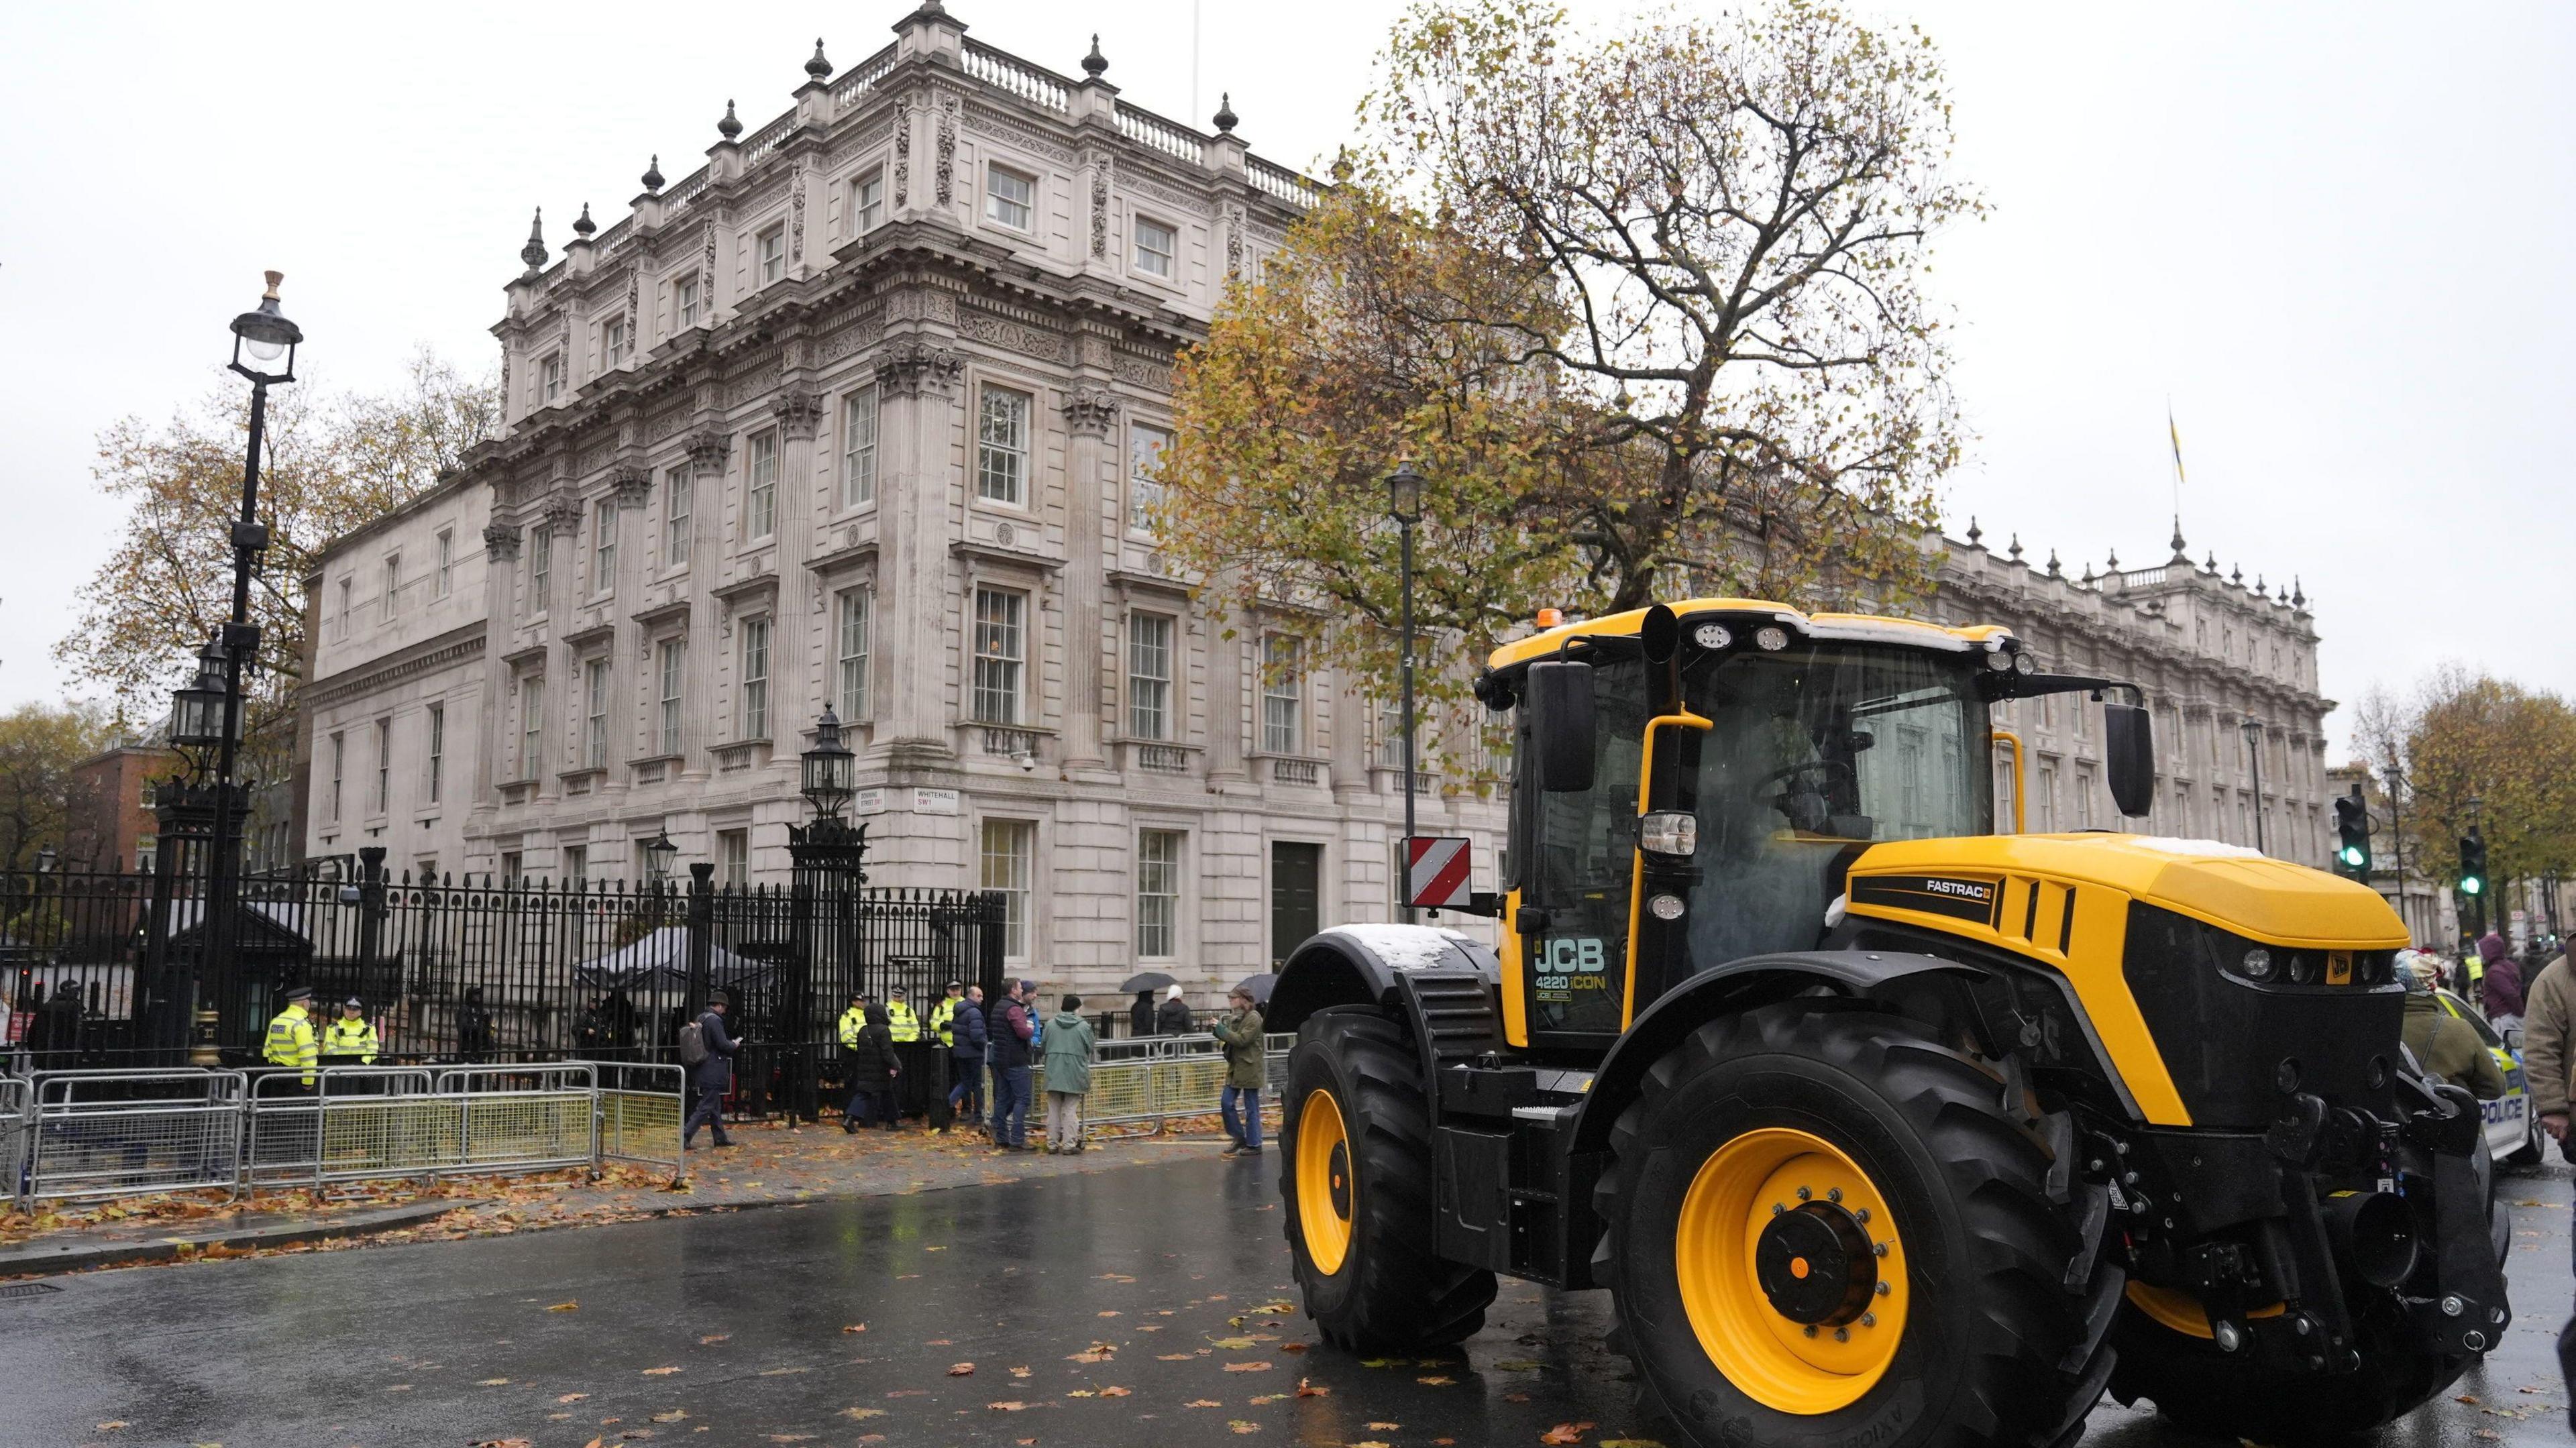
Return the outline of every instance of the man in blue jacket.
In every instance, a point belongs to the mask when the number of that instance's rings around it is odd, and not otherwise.
[[[982,1079],[988,1031],[982,1008],[983,996],[980,986],[968,986],[953,1007],[950,1020],[953,1083],[946,1097],[953,1116],[961,1113],[966,1124],[977,1125],[982,1121],[984,1096]]]
[[[721,1114],[723,1099],[732,1084],[732,1059],[740,1044],[725,1031],[724,1020],[730,1001],[723,991],[711,993],[706,1009],[695,1022],[703,1055],[692,1064],[693,1081],[700,1094],[683,1128],[683,1150],[691,1148],[693,1136],[702,1123],[711,1128],[714,1146],[728,1147],[734,1144],[724,1129]],[[690,1054],[690,1047],[684,1039],[681,1050],[684,1057]]]
[[[1031,1043],[1036,1030],[1028,1012],[1035,982],[1018,980],[1010,981],[1005,999],[995,1002],[988,1024],[988,1062],[994,1079],[990,1121],[992,1139],[997,1150],[1027,1151],[1026,1132],[1031,1083]]]

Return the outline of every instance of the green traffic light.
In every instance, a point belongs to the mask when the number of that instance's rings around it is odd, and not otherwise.
[[[2365,863],[2365,857],[2363,852],[2356,848],[2347,847],[2341,851],[2342,860],[2348,865],[2358,868]]]
[[[2463,893],[2472,896],[2480,895],[2482,888],[2482,881],[2475,877],[2466,877],[2460,883],[2460,888]]]

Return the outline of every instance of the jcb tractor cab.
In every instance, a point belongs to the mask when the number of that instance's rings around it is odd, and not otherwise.
[[[1501,891],[1470,905],[1502,921],[1500,956],[1435,926],[1341,926],[1302,944],[1275,985],[1271,1028],[1295,1031],[1282,1151],[1285,1222],[1307,1311],[1337,1346],[1393,1353],[1455,1344],[1479,1330],[1499,1274],[1614,1294],[1615,1333],[1651,1400],[1697,1445],[2071,1444],[2104,1390],[2202,1430],[2274,1443],[2369,1430],[2429,1398],[2499,1339],[2509,1320],[2478,1107],[2462,1090],[2420,1077],[2401,1045],[2403,926],[2367,887],[2231,846],[2106,832],[1997,833],[1992,772],[2008,754],[2020,813],[2019,747],[1990,717],[1997,702],[2070,692],[2102,701],[2105,782],[2124,814],[2145,814],[2153,784],[2149,716],[2128,684],[2041,672],[2010,633],[1714,599],[1555,627],[1497,651],[1477,688],[1487,707],[1515,713],[1515,778]]]

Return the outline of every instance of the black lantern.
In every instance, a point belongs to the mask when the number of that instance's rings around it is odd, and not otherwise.
[[[678,846],[669,838],[666,825],[651,839],[643,842],[642,848],[646,857],[649,878],[655,882],[667,881],[671,877],[673,864],[679,851]]]
[[[218,748],[225,740],[226,687],[225,668],[226,661],[219,644],[211,640],[199,656],[200,669],[190,684],[174,691],[169,741],[174,747],[198,749]]]
[[[802,792],[820,819],[835,819],[854,794],[855,756],[842,740],[842,725],[828,703],[816,727],[813,746],[802,753]]]
[[[1424,477],[1409,460],[1401,463],[1386,479],[1389,498],[1389,516],[1400,524],[1408,527],[1419,522],[1422,516],[1421,505]]]
[[[230,325],[236,339],[230,368],[262,385],[293,381],[294,352],[303,337],[298,326],[282,315],[277,288],[282,281],[283,273],[271,270],[264,273],[267,288],[257,309],[237,315]]]

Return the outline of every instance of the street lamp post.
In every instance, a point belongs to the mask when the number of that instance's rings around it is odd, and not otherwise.
[[[174,694],[172,742],[211,750],[213,755],[211,860],[202,923],[202,948],[192,956],[183,988],[172,990],[170,1003],[181,1008],[165,1014],[163,1046],[175,1049],[185,1044],[186,1022],[194,1018],[201,1033],[208,1027],[196,1006],[206,968],[228,966],[233,955],[241,804],[234,779],[243,724],[244,671],[256,660],[261,631],[249,620],[250,585],[270,540],[268,530],[258,522],[258,485],[268,388],[293,383],[296,352],[303,338],[300,328],[282,314],[277,289],[283,274],[269,270],[260,304],[232,319],[233,351],[228,368],[250,380],[252,387],[239,511],[229,530],[234,566],[230,615],[201,656],[196,680]]]
[[[850,989],[858,988],[858,962],[850,917],[854,889],[865,882],[866,827],[849,825],[841,816],[854,798],[855,756],[844,740],[842,724],[828,703],[816,726],[812,746],[801,753],[801,792],[815,813],[809,825],[790,827],[794,945],[783,1006],[788,1014],[780,1042],[791,1051],[787,1076],[790,1119],[818,1120],[818,1041],[809,1039],[817,1023],[813,1006],[816,963],[828,953],[847,961]]]
[[[1400,536],[1400,720],[1403,754],[1403,841],[1396,864],[1397,900],[1407,920],[1412,916],[1407,886],[1410,842],[1415,833],[1416,753],[1413,677],[1413,528],[1420,520],[1424,476],[1408,461],[1402,461],[1386,479],[1389,501],[1388,515],[1398,524]]]
[[[2259,721],[2248,718],[2241,722],[2240,728],[2248,744],[2253,792],[2253,808],[2258,853],[2268,854],[2265,825],[2265,809],[2261,778],[2262,726]]]

